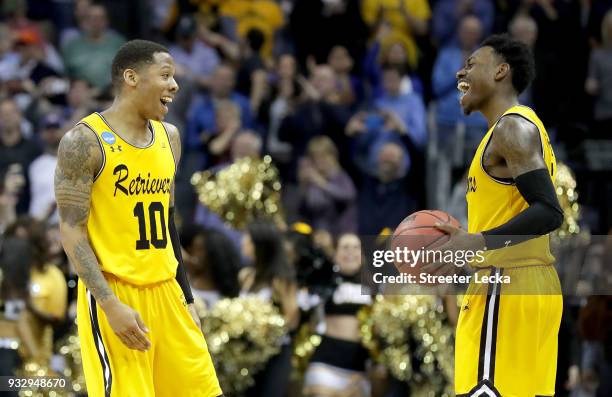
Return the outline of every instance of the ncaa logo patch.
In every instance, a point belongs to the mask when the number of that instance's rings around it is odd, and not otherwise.
[[[108,131],[105,131],[101,133],[101,137],[104,142],[110,145],[112,145],[116,142],[116,138],[114,134]]]

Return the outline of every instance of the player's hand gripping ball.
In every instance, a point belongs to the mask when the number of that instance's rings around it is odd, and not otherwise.
[[[435,223],[444,224],[448,224],[460,228],[460,223],[448,213],[437,210],[424,210],[413,213],[405,218],[397,227],[394,231],[390,249],[396,252],[400,251],[401,255],[396,255],[395,265],[399,272],[412,274],[418,279],[421,272],[421,267],[426,263],[423,256],[427,250],[434,250],[444,244],[450,239],[450,235],[437,228]],[[406,249],[413,252],[404,256]],[[417,250],[421,252],[420,256],[416,259]]]

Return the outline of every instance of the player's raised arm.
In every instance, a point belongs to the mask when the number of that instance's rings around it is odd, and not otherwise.
[[[89,242],[87,225],[90,209],[90,201],[94,178],[102,166],[102,154],[100,146],[93,132],[83,125],[77,125],[62,138],[58,151],[58,162],[55,172],[54,187],[60,218],[60,229],[62,244],[79,277],[104,311],[113,330],[129,348],[147,350],[150,343],[143,333],[147,331],[137,312],[120,302],[109,286],[101,271],[97,258]]]
[[[556,196],[555,189],[542,155],[542,144],[539,131],[535,125],[519,116],[507,115],[498,122],[491,139],[491,154],[500,157],[505,163],[512,179],[520,193],[529,205],[529,207],[499,227],[482,232],[488,249],[494,249],[518,243],[553,231],[563,223],[563,214]],[[515,241],[508,242],[508,236],[516,236]]]

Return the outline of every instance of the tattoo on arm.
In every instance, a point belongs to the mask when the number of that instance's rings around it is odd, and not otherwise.
[[[546,169],[542,153],[542,143],[538,129],[535,125],[519,116],[508,115],[503,117],[498,123],[493,136],[492,145],[492,151],[504,159],[512,178],[540,168]]]
[[[78,275],[97,300],[101,303],[114,295],[100,269],[98,261],[89,241],[87,231],[87,223],[90,207],[90,201],[94,175],[98,172],[102,162],[102,154],[97,139],[87,127],[78,125],[64,136],[61,141],[58,152],[58,162],[55,172],[54,187],[60,218],[60,227],[63,246]]]

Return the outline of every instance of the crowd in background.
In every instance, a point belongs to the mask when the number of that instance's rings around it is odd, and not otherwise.
[[[0,370],[10,374],[24,354],[52,363],[54,342],[69,330],[74,315],[75,275],[61,249],[53,184],[58,144],[63,134],[89,113],[105,109],[112,101],[110,66],[115,52],[128,38],[145,38],[165,44],[174,59],[179,90],[166,119],[181,130],[183,154],[176,181],[176,202],[193,289],[210,305],[223,296],[236,296],[242,291],[257,291],[276,302],[289,324],[297,326],[301,306],[295,299],[302,274],[293,265],[311,257],[296,250],[294,258],[282,259],[279,249],[295,243],[295,235],[307,235],[311,245],[332,263],[352,261],[338,255],[342,236],[377,235],[386,228],[394,228],[408,213],[425,208],[447,210],[465,225],[465,171],[488,125],[480,114],[465,116],[460,109],[455,74],[486,35],[505,31],[533,49],[538,77],[520,97],[522,103],[534,108],[548,130],[558,159],[573,168],[578,182],[583,227],[595,234],[609,234],[612,218],[612,0],[147,0],[131,1],[51,0],[4,0],[0,6],[0,215],[3,315],[0,321]],[[281,175],[284,224],[301,226],[282,231],[269,224],[254,223],[245,231],[233,230],[199,202],[190,180],[192,173],[207,169],[216,173],[242,157],[258,158],[269,154]],[[557,396],[593,392],[598,382],[600,396],[609,395],[612,364],[609,296],[589,299],[568,299],[562,327]],[[286,377],[288,350],[284,349],[270,366],[276,380]],[[261,389],[249,395],[272,395],[265,380],[258,379]],[[601,257],[609,262],[612,249],[609,243]],[[17,334],[26,336],[19,340],[20,349],[14,349]]]

